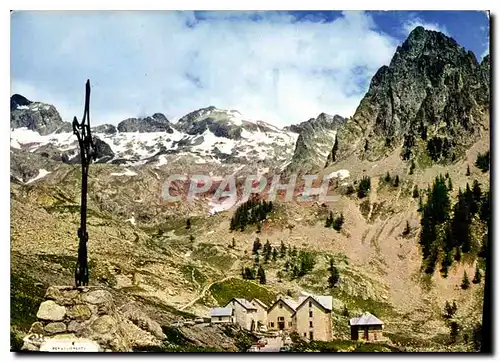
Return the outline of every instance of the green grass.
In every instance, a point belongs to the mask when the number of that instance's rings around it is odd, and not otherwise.
[[[196,282],[200,285],[204,285],[208,280],[207,276],[200,271],[196,266],[190,265],[182,265],[180,268],[183,275],[185,279],[194,283]],[[195,280],[192,280],[194,276]]]
[[[257,298],[268,305],[271,305],[274,300],[276,295],[265,288],[253,282],[240,279],[232,278],[222,282],[213,284],[210,288],[211,295],[215,298],[219,305],[225,305],[234,297],[245,298],[249,300]]]
[[[231,268],[236,259],[234,256],[230,255],[219,249],[213,244],[204,243],[200,243],[192,253],[191,257],[211,265],[223,271],[226,271]]]
[[[15,326],[22,331],[27,332],[32,324],[37,320],[36,315],[40,304],[43,300],[45,293],[46,286],[35,286],[36,280],[25,275],[15,273],[11,273],[10,296],[11,309],[10,310],[11,326]]]

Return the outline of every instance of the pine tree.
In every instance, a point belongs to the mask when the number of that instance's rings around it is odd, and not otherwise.
[[[455,309],[455,312],[452,306],[447,300],[445,304],[443,318],[446,319],[451,319],[455,313],[456,311]]]
[[[262,266],[259,266],[259,268],[257,274],[259,279],[259,283],[262,284],[266,284],[266,278],[264,268],[263,270]]]
[[[391,177],[388,171],[387,172],[385,176],[384,181],[389,184],[391,181]]]
[[[408,220],[407,222],[406,220],[406,225],[404,229],[402,235],[403,233],[403,237],[404,236],[410,235],[409,234],[411,230],[409,224]]]
[[[272,261],[275,262],[277,261],[278,253],[276,249],[276,248],[273,247],[272,252]]]
[[[462,253],[461,252],[460,247],[457,246],[455,249],[454,260],[458,262],[461,260]]]
[[[470,174],[470,169],[468,164],[467,167],[466,176],[470,176],[471,172]]]
[[[478,284],[481,282],[482,276],[481,271],[480,271],[478,263],[476,263],[476,268],[474,277],[471,283]]]
[[[257,254],[259,249],[260,249],[262,245],[259,238],[256,238],[254,241],[253,245],[253,249],[252,250],[254,254]]]
[[[450,336],[452,343],[455,343],[459,333],[459,326],[457,322],[453,321],[450,324]]]
[[[194,242],[195,239],[193,235],[191,235],[190,234],[189,239],[191,243]]]
[[[333,213],[330,211],[329,215],[328,215],[326,220],[325,227],[329,228],[330,227],[332,226],[333,220]]]
[[[450,191],[454,190],[453,189],[451,178],[448,178],[448,190]]]
[[[333,221],[333,225],[332,223],[333,228],[337,231],[340,231],[344,222],[344,218],[342,213],[341,212],[340,216],[336,217]]]
[[[232,238],[231,247],[234,249],[236,245],[236,243],[235,238],[234,237]]]
[[[329,269],[330,275],[328,279],[328,282],[329,288],[333,288],[338,282],[340,278],[340,276],[337,268],[334,266],[333,261],[334,260],[330,259],[330,265]]]
[[[418,186],[415,185],[413,189],[412,197],[415,198],[419,197],[419,191]]]
[[[286,257],[286,253],[287,249],[283,241],[281,241],[280,250],[280,258],[282,258]]]
[[[190,230],[189,229],[191,228],[191,222],[189,217],[186,222],[186,229]]]
[[[257,224],[257,231],[255,232],[260,233],[261,233],[261,231],[262,227],[260,222],[258,223]]]
[[[398,187],[399,185],[400,179],[399,181],[399,177],[397,174],[394,181],[394,187]]]
[[[411,175],[414,173],[415,165],[414,161],[412,159],[409,172],[410,176]]]
[[[346,304],[345,306],[344,304],[344,306],[343,310],[342,315],[346,317],[350,317],[349,311]]]
[[[468,289],[470,285],[470,284],[466,271],[464,271],[463,280],[462,278],[461,288],[464,290]]]

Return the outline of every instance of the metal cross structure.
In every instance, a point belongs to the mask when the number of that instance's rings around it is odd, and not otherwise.
[[[75,271],[75,280],[76,286],[83,286],[88,285],[89,280],[89,276],[87,256],[87,250],[88,234],[86,230],[87,202],[87,183],[89,166],[92,160],[96,158],[95,147],[91,134],[90,123],[90,82],[88,79],[86,83],[85,103],[84,114],[80,124],[75,116],[72,123],[73,129],[73,133],[77,136],[80,149],[80,154],[82,169],[81,209],[81,215],[80,226],[78,230],[79,245],[78,250],[78,258]]]

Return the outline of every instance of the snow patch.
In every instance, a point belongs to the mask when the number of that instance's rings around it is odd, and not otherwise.
[[[126,170],[122,173],[111,173],[111,176],[135,176],[138,174],[134,172],[129,170],[130,169],[124,169]]]
[[[26,184],[29,184],[33,182],[46,176],[51,173],[51,172],[44,169],[39,169],[39,174],[35,177],[27,181]]]
[[[326,176],[328,177],[326,178],[338,178],[342,180],[349,177],[350,175],[349,171],[344,169],[336,171],[335,171]]]

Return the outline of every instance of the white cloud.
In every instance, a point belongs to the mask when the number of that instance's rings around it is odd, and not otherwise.
[[[428,30],[437,31],[449,36],[449,33],[445,26],[437,23],[432,23],[423,21],[421,18],[417,17],[410,17],[412,18],[406,20],[403,25],[403,29],[402,30],[405,36],[406,36],[414,29],[419,26],[421,26]]]
[[[247,118],[262,119],[282,125],[300,122],[324,112],[346,116],[352,115],[367,89],[370,79],[379,67],[389,62],[398,43],[395,39],[378,32],[370,15],[360,12],[347,12],[332,22],[296,21],[290,14],[276,13],[233,13],[228,20],[228,13],[216,12],[203,14],[208,20],[196,20],[192,12],[151,12],[133,13],[107,12],[88,15],[71,13],[42,16],[32,15],[28,29],[22,27],[21,42],[12,42],[13,92],[18,92],[33,100],[44,100],[55,105],[65,120],[76,116],[81,117],[85,79],[90,78],[93,86],[91,104],[94,124],[109,122],[115,124],[127,117],[162,112],[169,118],[179,117],[195,109],[211,105],[221,108],[237,109]]]

